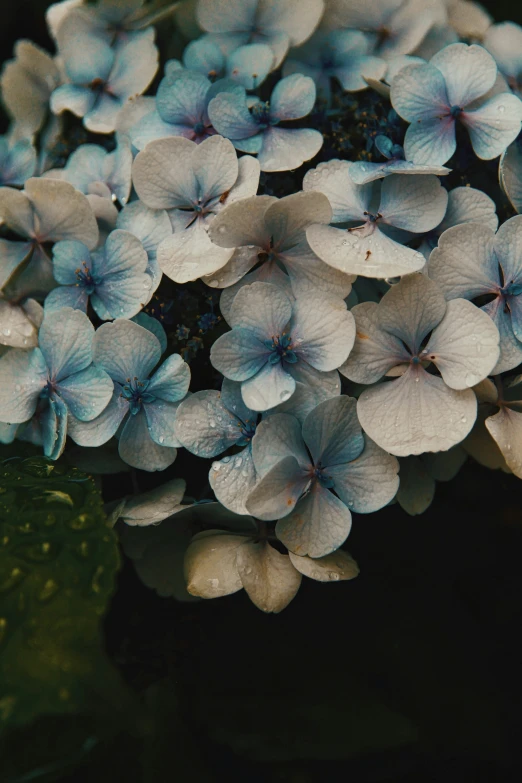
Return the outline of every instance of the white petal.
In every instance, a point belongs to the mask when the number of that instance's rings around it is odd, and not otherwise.
[[[237,569],[244,587],[250,598],[257,607],[265,612],[279,613],[292,601],[299,589],[302,577],[299,571],[295,569],[289,557],[280,553],[265,541],[259,542],[247,542],[237,550]]]
[[[209,483],[217,498],[224,507],[237,514],[248,514],[246,507],[246,501],[256,485],[256,473],[253,461],[251,447],[249,446],[231,457],[225,457],[221,460],[213,463],[209,473]]]
[[[430,506],[435,494],[436,485],[435,480],[430,474],[421,459],[415,456],[400,459],[400,485],[397,495],[397,500],[401,507],[411,516],[421,514]]]
[[[495,366],[500,355],[498,330],[488,315],[467,300],[455,299],[448,302],[446,312],[441,322],[434,330],[425,351],[430,360],[435,363],[447,385],[454,389],[460,390],[472,387],[488,376]]]
[[[444,451],[462,441],[471,429],[476,417],[476,398],[472,390],[456,391],[448,387],[441,378],[428,374],[424,370],[410,367],[401,377],[365,390],[359,398],[357,409],[359,419],[364,429],[373,440],[385,450],[397,456],[406,456],[427,451]]]
[[[324,582],[333,582],[352,579],[358,576],[359,572],[359,568],[355,560],[345,551],[339,549],[334,553],[325,556],[320,558],[311,558],[307,556],[300,556],[293,553],[289,552],[290,559],[294,567],[302,574],[317,581]]]
[[[193,540],[186,551],[184,563],[184,570],[188,593],[203,598],[214,598],[235,593],[243,587],[236,565],[237,550],[245,543],[245,537],[239,536],[216,534]]]
[[[444,217],[448,201],[448,193],[436,175],[413,175],[406,181],[398,175],[391,175],[383,181],[381,193],[381,202],[379,208],[385,222],[398,228],[417,233],[426,232],[436,227]]]
[[[163,240],[158,247],[157,259],[162,272],[177,283],[185,283],[216,272],[225,266],[233,254],[233,250],[219,247],[211,242],[205,226],[200,219],[196,219],[194,223],[188,228],[177,232]]]
[[[522,478],[522,413],[512,409],[509,406],[503,405],[498,413],[486,419],[485,425],[498,446],[507,464],[511,470],[518,478]]]
[[[321,163],[315,168],[307,172],[303,180],[303,191],[318,191],[327,196],[333,211],[332,222],[336,223],[354,220],[360,221],[364,219],[364,212],[368,210],[373,191],[372,185],[357,186],[350,176],[351,162],[338,160],[331,160],[326,163]]]
[[[166,519],[179,509],[186,487],[185,481],[181,479],[174,479],[149,491],[126,499],[124,507],[119,515],[127,525],[144,526],[155,524]]]

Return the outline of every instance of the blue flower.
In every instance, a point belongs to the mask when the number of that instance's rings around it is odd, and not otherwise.
[[[226,77],[250,90],[256,89],[261,85],[272,68],[274,57],[272,49],[265,44],[248,44],[239,47],[225,57],[218,45],[208,38],[203,37],[188,44],[183,53],[183,65],[189,70],[203,75],[212,81],[222,77]]]
[[[89,299],[94,310],[101,319],[130,318],[138,313],[151,296],[151,279],[146,273],[148,262],[147,255],[140,241],[129,232],[118,229],[110,233],[103,248],[92,253],[83,243],[75,241],[63,241],[56,244],[53,249],[53,274],[60,286],[49,293],[45,301],[45,311],[53,311],[65,306],[69,306],[86,312]]]
[[[205,76],[200,73],[184,70],[167,71],[159,86],[155,100],[155,108],[130,127],[128,134],[134,147],[139,151],[152,141],[163,138],[181,136],[200,143],[216,132],[209,118],[208,111],[209,102],[220,92],[241,92],[241,87],[230,80],[221,79],[213,83]]]
[[[199,0],[197,7],[197,18],[201,27],[210,33],[206,38],[217,44],[224,54],[229,54],[241,46],[252,42],[265,44],[271,47],[275,57],[273,68],[280,66],[290,45],[297,46],[310,37],[320,20],[324,7],[322,0],[308,0],[304,4],[295,0],[223,0]]]
[[[132,321],[120,319],[104,324],[97,330],[94,342],[94,358],[95,366],[103,369],[114,381],[114,393],[109,405],[99,417],[88,423],[70,419],[70,435],[80,446],[100,446],[119,431],[119,455],[127,463],[134,467],[149,471],[163,470],[174,462],[180,444],[175,434],[175,421],[178,404],[187,394],[190,378],[190,369],[177,353],[169,356],[157,370],[153,372],[161,357],[161,346],[159,340],[152,332]]]
[[[512,93],[501,93],[488,98],[488,94],[495,84],[498,69],[492,56],[483,47],[458,43],[445,47],[426,64],[413,64],[401,69],[391,82],[391,103],[402,118],[411,123],[406,133],[404,147],[407,160],[426,165],[442,165],[450,159],[456,148],[455,124],[458,120],[467,128],[474,151],[479,158],[488,160],[499,156],[520,133],[522,118],[522,102]]]
[[[178,284],[216,273],[233,257],[234,249],[224,249],[211,242],[207,233],[213,219],[227,204],[254,194],[259,184],[259,163],[250,156],[244,156],[238,161],[232,142],[214,135],[199,145],[185,138],[169,138],[152,141],[136,158],[133,168],[134,186],[141,200],[150,208],[167,210],[174,232],[160,243],[157,252],[158,263],[162,271]]]
[[[245,502],[248,512],[262,520],[277,520],[276,535],[291,552],[316,558],[323,557],[341,546],[351,530],[351,512],[370,513],[383,507],[394,498],[399,485],[397,460],[363,436],[356,414],[356,400],[345,395],[324,401],[309,413],[301,427],[297,419],[287,414],[275,414],[259,425],[252,444],[253,462],[260,480]]]
[[[345,91],[352,92],[367,89],[368,85],[364,77],[369,77],[379,81],[384,75],[387,67],[385,61],[370,54],[372,43],[371,38],[361,31],[349,29],[327,31],[319,29],[304,45],[292,50],[283,67],[283,76],[295,73],[300,73],[313,79],[316,85],[318,95],[329,102],[331,97],[331,78],[338,80]]]
[[[0,359],[0,408],[3,421],[11,424],[28,422],[39,408],[39,424],[45,455],[56,460],[62,452],[65,444],[68,420],[73,417],[82,422],[90,421],[99,415],[106,407],[113,391],[112,381],[104,370],[92,364],[92,349],[94,329],[86,315],[70,308],[64,308],[56,312],[46,314],[39,332],[39,347],[29,351],[12,349]]]
[[[495,235],[494,228],[483,223],[463,224],[448,229],[439,239],[439,245],[431,254],[428,269],[429,276],[436,281],[448,300],[465,298],[471,300],[490,294],[490,300],[480,308],[491,317],[497,327],[501,337],[500,356],[493,370],[494,375],[517,367],[522,360],[522,256],[518,244],[522,239],[522,216],[516,216],[505,222]]]
[[[420,270],[426,261],[421,253],[401,243],[410,239],[412,233],[425,233],[440,223],[446,210],[448,195],[435,175],[389,176],[381,181],[360,185],[354,183],[350,172],[355,163],[333,159],[307,172],[303,181],[304,191],[320,191],[328,197],[333,209],[332,226],[318,224],[307,227],[306,236],[312,250],[327,264],[346,273],[378,278],[388,278]]]
[[[298,381],[318,389],[330,387],[337,368],[347,359],[355,337],[353,318],[342,300],[319,294],[299,298],[293,303],[284,292],[271,283],[257,282],[243,287],[235,296],[228,319],[233,329],[219,338],[212,346],[210,356],[213,366],[229,379],[240,382],[243,401],[252,410],[265,411],[289,399],[294,392]]]
[[[313,80],[300,74],[292,74],[279,81],[272,92],[270,100],[266,102],[247,96],[245,89],[228,93],[222,92],[212,99],[208,106],[209,118],[217,132],[232,141],[238,150],[257,155],[262,171],[285,171],[299,167],[303,162],[312,158],[317,154],[323,143],[322,135],[318,130],[298,128],[281,128],[277,127],[281,121],[294,120],[304,117],[310,113],[315,103],[316,89]]]
[[[64,69],[70,82],[55,89],[51,96],[51,110],[58,115],[67,110],[82,118],[86,129],[101,133],[109,133],[115,130],[117,115],[129,99],[141,94],[146,90],[153,79],[157,69],[158,54],[154,42],[154,32],[152,28],[134,34],[130,39],[121,38],[113,47],[101,37],[89,36],[82,38],[73,27],[67,38],[67,44],[60,45],[60,53],[64,61]]]
[[[86,195],[92,195],[101,196],[112,201],[118,201],[122,206],[126,204],[129,198],[131,187],[131,172],[133,157],[129,145],[123,139],[119,139],[116,148],[113,152],[107,152],[101,145],[91,144],[83,144],[72,153],[63,169],[53,169],[44,173],[46,177],[61,179],[70,183],[78,190]]]
[[[22,192],[8,187],[0,189],[0,220],[24,240],[18,241],[0,239],[0,287],[9,299],[20,299],[29,294],[42,296],[55,286],[51,263],[47,251],[48,243],[68,239],[74,239],[82,242],[90,248],[94,247],[98,240],[98,226],[90,205],[85,196],[76,190],[68,183],[38,178],[29,178]]]
[[[448,174],[451,170],[442,166],[424,165],[414,163],[404,159],[404,150],[401,145],[395,144],[387,136],[377,135],[374,140],[375,147],[385,160],[379,163],[363,161],[355,161],[350,168],[350,176],[356,184],[362,185],[393,174],[431,174],[441,176]]]
[[[11,144],[7,136],[0,136],[0,186],[7,185],[24,185],[27,179],[34,176],[36,166],[36,150],[29,139],[23,138]]]
[[[499,332],[487,315],[469,301],[459,298],[446,302],[438,285],[423,274],[412,274],[404,277],[385,294],[379,304],[367,302],[355,306],[352,310],[356,324],[356,336],[354,348],[340,372],[356,383],[371,385],[359,397],[357,405],[358,416],[364,430],[381,447],[398,456],[407,456],[428,451],[445,451],[463,440],[470,431],[476,418],[477,402],[472,388],[492,371],[499,358]],[[470,224],[452,229],[446,234],[463,229],[476,231],[477,225]]]

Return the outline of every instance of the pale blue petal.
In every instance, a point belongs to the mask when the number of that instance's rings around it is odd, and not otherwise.
[[[87,85],[99,78],[105,83],[114,64],[115,54],[110,45],[100,37],[93,35],[82,38],[73,34],[69,36],[67,41],[61,41],[61,51],[67,76],[73,84]]]
[[[133,467],[151,472],[165,469],[174,462],[177,454],[176,449],[161,446],[154,442],[150,436],[147,420],[144,412],[140,411],[134,416],[129,416],[119,439],[119,455],[125,462]]]
[[[149,258],[149,265],[156,260],[157,247],[163,240],[172,234],[172,228],[166,211],[149,208],[139,200],[128,204],[119,212],[116,225],[118,229],[122,229],[135,235],[141,242]]]
[[[363,90],[368,88],[368,84],[364,77],[381,80],[386,70],[386,62],[382,59],[377,57],[365,55],[349,57],[343,65],[337,65],[332,70],[333,75],[337,78],[344,90],[350,92]]]
[[[216,497],[223,506],[233,512],[244,515],[248,514],[245,503],[255,486],[256,480],[256,475],[253,463],[251,445],[231,457],[226,457],[219,461],[213,463],[209,475],[209,483]]]
[[[103,173],[108,153],[104,148],[96,144],[82,144],[78,149],[74,151],[68,160],[64,170],[64,174],[67,180],[79,190],[86,194],[91,183],[95,181],[104,181],[104,177]]]
[[[193,168],[198,184],[198,195],[200,203],[207,204],[214,199],[220,197],[230,191],[236,182],[239,172],[237,155],[233,145],[230,141],[219,136],[211,136],[198,146],[193,155]]]
[[[280,80],[276,85],[272,93],[270,101],[270,117],[279,121],[284,120],[294,120],[308,115],[311,111],[314,105],[316,97],[316,88],[313,80],[309,77],[298,74],[293,74]]]
[[[332,207],[333,212],[332,223],[344,223],[350,221],[364,222],[364,212],[369,210],[374,189],[372,184],[362,186],[356,185],[351,176],[351,170],[355,164],[347,161],[331,160],[326,163],[321,163],[315,168],[307,172],[303,180],[303,191],[318,191],[326,195]]]
[[[49,400],[49,404],[40,416],[40,422],[44,453],[46,457],[56,460],[62,454],[65,445],[67,430],[68,411],[64,402],[57,395],[53,395]]]
[[[238,48],[233,53],[228,56],[226,64],[227,76],[249,90],[255,90],[261,85],[271,70],[274,59],[274,55],[272,49],[265,44],[253,43]]]
[[[71,375],[84,369],[92,363],[92,351],[94,328],[88,318],[83,312],[69,308],[64,308],[58,311],[45,314],[39,333],[39,345],[48,367],[51,378],[59,382]]]
[[[179,354],[173,354],[168,357],[154,374],[146,391],[161,399],[171,403],[178,402],[184,398],[187,393],[190,382],[190,369],[187,363],[183,360]]]
[[[294,304],[292,320],[289,331],[292,337],[293,347],[299,361],[303,360],[316,369],[325,372],[337,369],[345,362],[353,346],[355,338],[355,324],[353,316],[346,308],[342,300],[322,295],[318,292],[316,296],[299,297]]]
[[[165,447],[172,447],[176,448],[182,445],[176,434],[175,425],[178,404],[169,402],[157,398],[154,402],[145,404],[144,409],[148,425],[148,430],[152,439],[158,444]]]
[[[202,28],[212,33],[224,33],[249,31],[255,28],[258,0],[200,0],[196,13],[197,19]]]
[[[426,165],[444,165],[451,157],[456,150],[455,121],[451,115],[440,118],[427,119],[420,122],[413,122],[407,129],[404,142],[405,155],[407,159],[416,163]]]
[[[89,421],[80,421],[70,414],[68,420],[68,434],[78,444],[85,447],[96,447],[104,444],[116,433],[122,421],[129,409],[129,403],[121,395],[121,388],[120,384],[116,384],[111,399],[100,415]]]
[[[154,42],[155,32],[153,28],[139,32],[135,32],[125,40],[117,41],[113,48],[115,55],[115,61],[108,79],[107,87],[108,93],[112,96],[116,96],[123,101],[143,93],[149,86],[157,72],[158,64],[158,51]]]
[[[261,477],[267,473],[283,459],[289,456],[296,458],[302,470],[306,472],[312,470],[311,460],[302,437],[300,423],[294,416],[284,413],[275,413],[260,422],[256,430],[252,443],[254,463],[257,473]]]
[[[489,160],[498,157],[516,138],[520,132],[522,125],[522,102],[517,96],[507,93],[492,97],[478,109],[465,112],[461,117],[463,124],[467,127],[473,148],[478,157],[485,160]]]
[[[360,455],[364,447],[364,440],[361,428],[357,418],[356,407],[357,401],[353,398],[344,395],[326,400],[313,409],[306,418],[303,425],[303,438],[310,451],[316,467],[320,465],[324,468],[352,461]]]
[[[136,315],[150,298],[152,281],[148,274],[130,271],[107,275],[96,287],[96,291],[91,297],[91,305],[102,321],[113,318],[131,318]]]
[[[508,311],[504,297],[498,297],[481,308],[492,319],[500,334],[500,355],[496,365],[491,372],[493,376],[517,367],[522,361],[522,343],[517,338],[516,333],[522,335],[520,328],[520,308],[517,304],[520,297],[509,297],[509,309]]]
[[[191,41],[186,47],[183,53],[183,63],[186,68],[200,73],[204,75],[208,78],[215,78],[221,76],[225,68],[225,58],[217,44],[203,37],[199,39]]]
[[[379,210],[385,223],[404,230],[419,233],[430,231],[441,222],[445,214],[448,202],[448,192],[442,185],[438,177],[431,175],[413,175],[406,182],[398,175],[393,175],[383,180]]]
[[[69,307],[87,313],[88,295],[82,287],[74,285],[69,286],[61,286],[54,289],[47,295],[44,304],[45,312],[51,312],[59,310],[65,307]]]
[[[90,251],[83,243],[73,240],[63,240],[53,245],[53,274],[57,282],[63,285],[75,285],[78,281],[76,273],[78,269],[82,269],[84,265],[90,270],[92,266]]]
[[[241,390],[245,404],[254,411],[264,411],[274,407],[290,398],[295,391],[296,381],[280,363],[274,365],[267,362],[256,374],[243,382]]]
[[[444,77],[449,102],[449,106],[455,106],[464,107],[486,94],[493,87],[497,74],[497,67],[493,58],[482,46],[474,45],[469,46],[462,43],[457,43],[443,47],[431,60],[431,65],[436,67]]]
[[[328,473],[334,481],[334,490],[343,502],[353,511],[360,513],[372,513],[387,505],[395,496],[399,487],[399,478],[398,474],[399,466],[397,459],[380,448],[370,439],[366,436],[364,448],[357,458],[344,464],[339,464],[329,469]]]
[[[213,126],[219,134],[232,140],[242,140],[254,136],[260,131],[260,127],[248,110],[246,102],[246,93],[242,96],[236,93],[228,93],[222,92],[211,100],[208,106],[208,114]]]
[[[2,380],[0,384],[0,420],[10,423],[19,423],[24,422],[31,418],[35,410],[38,398],[47,381],[48,375],[46,363],[39,348],[29,351],[14,349],[10,350],[0,358],[0,375]]]
[[[6,184],[23,185],[27,179],[34,175],[36,167],[36,150],[29,139],[22,139],[13,145],[3,165],[0,165],[0,184]]]
[[[112,133],[116,128],[118,115],[124,105],[124,100],[118,97],[102,92],[91,109],[84,115],[84,127],[95,133]]]
[[[63,111],[68,110],[78,117],[83,117],[91,111],[96,101],[96,96],[94,92],[85,87],[77,86],[73,84],[64,84],[53,91],[50,100],[50,105],[51,111],[55,114],[61,114]]]
[[[261,520],[276,520],[292,511],[305,489],[310,480],[294,456],[287,456],[282,459],[264,475],[246,500],[246,507],[249,513]]]
[[[229,316],[229,322],[232,327],[239,327],[250,331],[260,340],[268,339],[282,334],[289,322],[292,314],[292,305],[287,295],[276,286],[270,283],[256,282],[241,288],[234,299]]]
[[[445,81],[441,72],[433,64],[428,63],[424,64],[412,64],[402,68],[396,76],[392,79],[390,95],[392,106],[403,119],[415,124],[420,120],[423,127],[428,122],[446,114],[451,107],[447,94]],[[412,159],[408,154],[406,159]]]
[[[91,365],[91,366],[62,380],[56,387],[58,392],[73,415],[81,421],[89,421],[97,417],[109,403],[113,393],[113,383],[108,374],[98,367]]]
[[[0,289],[4,287],[20,265],[27,257],[31,251],[33,246],[31,242],[22,242],[0,239]]]
[[[204,120],[206,108],[206,95],[211,84],[208,78],[199,73],[184,71],[180,71],[167,79],[163,79],[158,88],[156,99],[156,107],[161,119],[165,122],[174,125],[182,125],[191,127]]]
[[[158,340],[160,342],[161,354],[165,352],[167,348],[167,338],[165,330],[160,322],[155,318],[146,314],[142,311],[131,319],[136,323],[151,332]]]
[[[292,129],[288,128],[270,127],[263,134],[263,143],[258,158],[262,171],[285,171],[297,168],[317,155],[323,144],[323,136],[319,131],[312,129],[298,128]]]
[[[114,381],[125,384],[126,380],[135,376],[141,380],[147,379],[151,371],[159,361],[161,356],[161,349],[159,341],[151,332],[135,323],[124,319],[119,319],[111,323],[106,323],[99,327],[96,333],[93,344],[93,361],[107,372]]]
[[[190,396],[179,405],[176,418],[176,434],[182,445],[192,453],[205,458],[215,457],[237,442],[242,436],[239,419],[225,405],[219,392],[212,390],[198,392]]]
[[[211,347],[210,358],[212,365],[221,373],[232,380],[239,381],[244,381],[257,373],[267,363],[269,352],[264,343],[249,330],[240,328],[236,328],[220,337]]]
[[[386,332],[402,341],[414,354],[418,352],[424,339],[443,319],[447,308],[444,296],[438,285],[423,274],[414,274],[403,277],[397,285],[392,286],[382,299],[378,307],[377,319],[379,327]]]
[[[496,238],[493,229],[486,224],[472,223],[464,223],[448,229],[440,236],[438,246],[431,252],[428,268],[428,274],[439,286],[447,299],[464,297],[470,299],[484,294],[497,292],[500,287],[500,276],[497,256],[495,252]]]
[[[257,414],[245,405],[241,393],[241,384],[237,382],[224,378],[221,389],[221,399],[226,408],[244,423],[249,422],[255,422],[257,419]]]
[[[346,539],[350,532],[352,520],[350,511],[345,504],[329,491],[323,488],[316,482],[309,493],[298,504],[293,513],[277,522],[276,529],[276,535],[290,551],[300,556],[307,555],[314,558],[323,557],[339,548]]]
[[[129,136],[134,147],[138,150],[144,149],[148,143],[155,140],[175,136],[183,136],[192,139],[194,134],[191,128],[183,124],[171,124],[163,121],[158,113],[156,109],[154,109],[139,120],[129,131]]]

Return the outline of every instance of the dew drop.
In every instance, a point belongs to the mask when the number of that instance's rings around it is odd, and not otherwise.
[[[505,106],[503,105],[499,105],[498,108],[498,112],[500,113],[504,113],[505,111]]]
[[[214,288],[218,287],[218,280],[216,279],[212,279],[214,280],[209,281],[209,286]]]
[[[348,244],[348,241],[347,240],[343,240],[342,244],[345,246],[349,245]]]
[[[212,470],[217,471],[215,472],[219,471],[221,466],[219,462],[216,462],[212,464]]]
[[[223,234],[226,233],[227,229],[227,226],[224,224],[218,227],[218,232],[219,234]]]
[[[20,384],[16,384],[15,386],[15,390],[16,392],[20,392],[21,390],[21,386]]]
[[[164,442],[164,438],[163,436],[159,436],[158,440],[160,444],[163,444]]]
[[[292,392],[291,392],[288,390],[283,390],[280,394],[280,400],[283,402],[287,400],[291,397]]]

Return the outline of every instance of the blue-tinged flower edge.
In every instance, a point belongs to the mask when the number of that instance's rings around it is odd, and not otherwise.
[[[29,444],[50,459],[84,466],[101,477],[106,501],[116,501],[109,477],[118,471],[129,493],[110,512],[126,526],[180,525],[184,594],[211,599],[243,589],[264,612],[281,612],[296,595],[303,575],[322,582],[354,578],[359,568],[343,547],[354,524],[394,502],[414,516],[431,505],[437,481],[453,480],[468,457],[522,479],[522,188],[520,57],[515,56],[522,27],[485,21],[480,44],[446,3],[420,22],[379,5],[364,25],[355,10],[308,0],[297,18],[291,0],[227,4],[226,0],[196,0],[190,26],[172,10],[156,22],[167,30],[182,25],[162,71],[155,29],[139,3],[107,10],[103,2],[85,8],[58,2],[46,17],[56,51],[48,55],[27,42],[5,66],[0,83],[10,127],[0,141],[0,443],[12,455]]]

